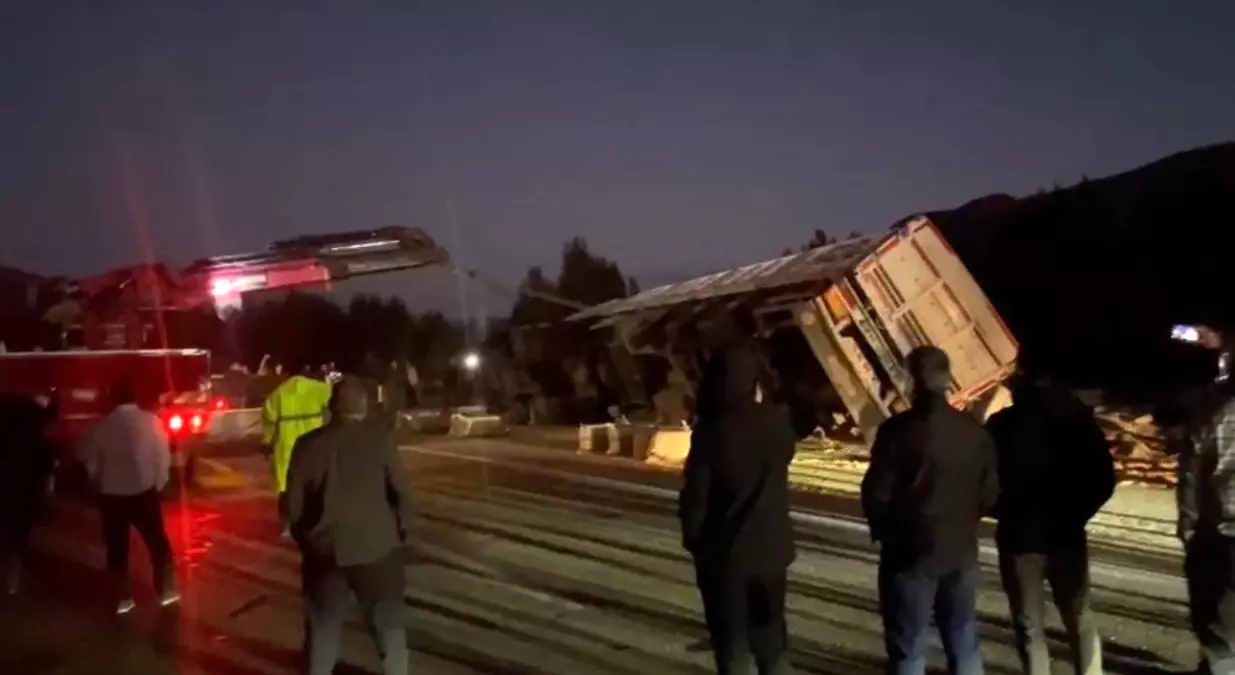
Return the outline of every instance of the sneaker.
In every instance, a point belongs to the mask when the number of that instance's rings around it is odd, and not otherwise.
[[[133,611],[136,607],[135,601],[131,598],[126,598],[118,603],[116,610],[116,615],[124,615]]]
[[[179,592],[175,590],[171,590],[163,593],[160,597],[160,605],[163,607],[167,607],[175,604],[179,602],[181,598],[181,596]]]

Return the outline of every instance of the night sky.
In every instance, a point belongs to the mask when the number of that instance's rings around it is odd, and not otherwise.
[[[877,230],[912,212],[953,206],[992,192],[1022,193],[1127,169],[1189,147],[1235,138],[1235,2],[1191,0],[848,2],[821,0],[492,0],[281,2],[277,0],[92,2],[6,0],[0,11],[0,263],[46,273],[87,274],[144,258],[143,240],[160,259],[182,264],[196,257],[261,249],[270,239],[391,224],[420,224],[466,265],[514,283],[534,263],[554,268],[563,241],[579,234],[650,286],[775,255],[821,228],[836,234]],[[460,302],[451,279],[441,274],[403,274],[369,287],[458,313]],[[490,294],[490,308],[508,304]]]

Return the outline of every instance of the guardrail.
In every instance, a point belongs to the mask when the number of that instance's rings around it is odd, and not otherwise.
[[[212,412],[207,429],[207,438],[209,442],[224,442],[240,440],[260,435],[262,408],[237,408]],[[452,416],[441,409],[416,409],[402,412],[403,419],[415,429],[444,431],[450,428]],[[486,423],[490,423],[485,406],[465,406],[451,409],[450,413],[468,418],[484,418]]]
[[[210,416],[210,420],[207,429],[207,439],[211,442],[223,442],[234,441],[260,435],[262,408],[241,408],[218,411],[214,411]]]

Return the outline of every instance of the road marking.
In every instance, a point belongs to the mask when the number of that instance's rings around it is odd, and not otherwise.
[[[199,469],[206,468],[210,470],[210,475],[198,475],[195,481],[202,487],[208,489],[224,489],[244,487],[254,483],[254,478],[220,461],[202,457],[197,460]]]
[[[436,559],[510,588],[514,592],[542,603],[568,611],[582,611],[583,606],[551,591],[540,590],[518,578],[518,573],[480,562],[471,557],[420,540],[411,547],[427,555],[430,560]],[[282,563],[291,567],[299,566],[302,555],[296,550],[282,544],[282,540],[255,540],[225,532],[214,532],[210,536],[217,543],[250,552],[260,560]]]
[[[414,547],[427,554],[430,559],[434,558],[470,571],[491,581],[499,583],[524,596],[560,609],[573,612],[583,610],[583,606],[551,591],[543,591],[516,578],[518,575],[496,567],[482,563],[470,557],[424,542],[418,542]]]
[[[513,467],[523,472],[643,496],[673,500],[678,498],[678,491],[660,487],[560,470],[542,468],[527,462],[456,450],[426,447],[413,444],[404,444],[399,449],[411,453]],[[1103,562],[1090,562],[1090,572],[1095,584],[1115,589],[1136,589],[1139,593],[1163,600],[1186,601],[1186,589],[1182,577],[1146,570],[1141,570]],[[866,523],[860,520],[843,516],[793,510],[790,517],[797,523],[828,529],[837,529],[864,536],[868,534]],[[998,566],[998,553],[996,547],[988,542],[980,542],[980,560],[985,564]]]

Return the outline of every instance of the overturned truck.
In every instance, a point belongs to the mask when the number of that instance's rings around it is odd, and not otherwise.
[[[916,346],[935,345],[947,351],[953,363],[952,404],[984,415],[999,404],[1001,384],[1014,368],[1019,344],[936,226],[925,217],[914,217],[886,233],[855,238],[784,257],[657,288],[580,311],[569,318],[609,333],[614,363],[627,391],[639,393],[648,389],[634,363],[651,358],[667,361],[674,382],[697,382],[699,358],[713,332],[734,324],[734,316],[760,338],[771,368],[783,387],[809,397],[824,416],[837,418],[868,440],[880,422],[909,405],[910,385],[904,366],[905,355]]]

